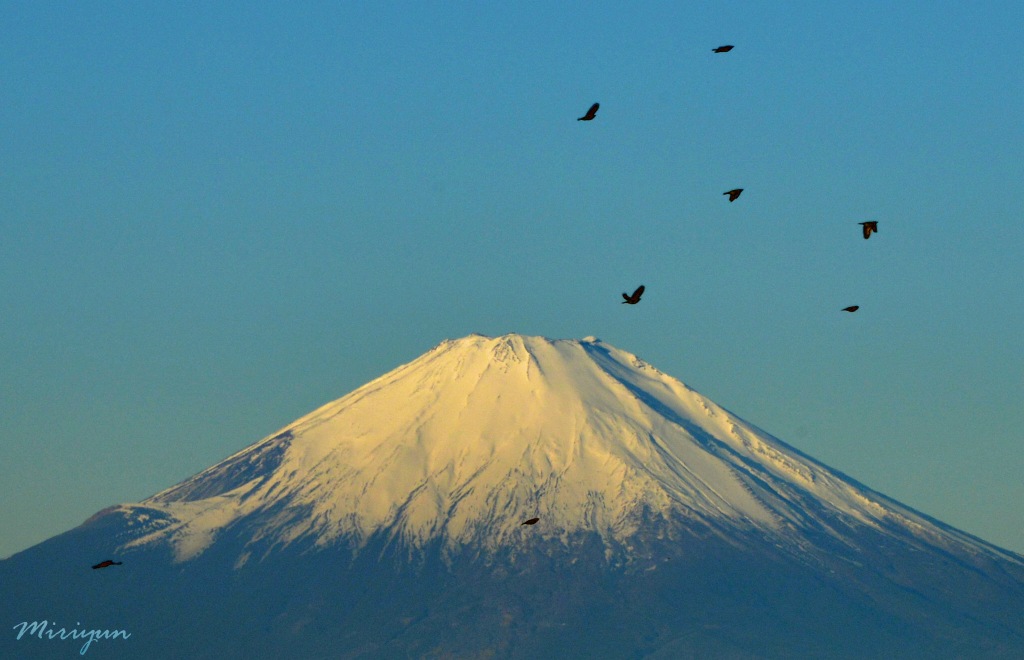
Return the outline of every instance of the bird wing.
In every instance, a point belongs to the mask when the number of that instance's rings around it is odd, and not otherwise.
[[[597,112],[599,108],[599,103],[594,103],[589,109],[586,114],[586,117],[591,118],[591,119],[595,117]]]
[[[632,298],[638,300],[645,290],[645,286],[644,285],[640,285],[634,292],[632,296]]]

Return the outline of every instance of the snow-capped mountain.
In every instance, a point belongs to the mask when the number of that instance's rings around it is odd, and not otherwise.
[[[75,529],[0,563],[0,584],[10,585],[0,608],[7,618],[79,617],[79,603],[140,631],[136,647],[149,656],[251,657],[254,653],[306,657],[408,656],[605,657],[880,657],[1021,657],[1024,653],[1024,558],[933,520],[846,477],[753,426],[638,358],[592,337],[581,340],[474,335],[445,343],[144,502],[106,508]],[[124,564],[87,574],[79,567],[111,556]],[[189,627],[202,643],[174,636]],[[36,566],[56,566],[40,577]]]
[[[342,540],[357,547],[381,532],[414,550],[440,538],[447,549],[470,545],[492,551],[524,542],[520,521],[536,516],[543,522],[529,533],[564,541],[577,532],[596,532],[626,562],[631,539],[656,520],[665,534],[701,530],[735,540],[754,532],[800,549],[821,533],[848,545],[851,528],[863,526],[951,551],[1019,559],[960,532],[938,524],[820,464],[742,420],[633,355],[591,337],[578,341],[509,335],[496,338],[476,335],[444,342],[421,357],[324,406],[265,439],[189,479],[123,511],[140,530],[124,549],[152,543],[170,543],[179,562],[192,559],[214,542],[221,530],[244,522],[261,547],[282,547],[305,537],[321,548]]]

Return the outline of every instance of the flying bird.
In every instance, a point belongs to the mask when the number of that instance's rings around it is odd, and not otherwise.
[[[732,45],[723,45],[713,49],[713,52],[718,53],[723,53],[731,51],[735,47]]]
[[[864,239],[868,239],[873,231],[874,232],[877,233],[878,229],[877,226],[878,222],[876,221],[860,222],[859,224],[863,226],[863,235]]]
[[[108,567],[114,565],[122,565],[122,562],[115,562],[111,560],[106,560],[96,565],[92,566],[93,569],[100,569]]]
[[[521,523],[521,525],[532,525],[536,524],[539,520],[540,519],[536,517],[527,520]]]
[[[843,311],[850,312],[855,312],[859,309],[859,305],[854,305],[847,307],[843,308],[842,312]]]
[[[633,293],[632,295],[627,295],[626,293],[622,293],[624,300],[623,304],[629,304],[633,305],[638,303],[641,297],[645,290],[645,285],[640,285]]]
[[[729,199],[728,201],[731,202],[735,201],[740,195],[743,191],[743,189],[733,189],[722,194],[724,195],[728,195]]]
[[[595,102],[588,110],[586,114],[582,117],[578,118],[578,121],[590,121],[594,119],[599,108],[600,104]]]

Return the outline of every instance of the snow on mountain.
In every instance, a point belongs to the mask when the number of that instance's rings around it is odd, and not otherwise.
[[[179,563],[199,556],[228,528],[244,524],[251,535],[247,546],[265,553],[302,539],[319,547],[348,543],[356,552],[370,537],[383,535],[413,550],[439,540],[447,551],[469,546],[487,552],[524,543],[523,531],[568,545],[577,532],[596,532],[606,544],[606,557],[624,553],[626,562],[636,536],[645,529],[672,536],[700,531],[736,543],[751,533],[798,552],[814,539],[854,547],[854,530],[866,528],[919,545],[956,553],[1020,561],[1018,557],[930,519],[847,478],[763,432],[631,354],[593,338],[562,340],[510,335],[495,338],[475,335],[442,343],[415,360],[310,413],[276,433],[138,505],[117,506],[132,530],[121,546],[126,549],[169,542]],[[237,558],[236,567],[256,558],[247,549]],[[519,522],[537,516],[541,523],[522,529]]]

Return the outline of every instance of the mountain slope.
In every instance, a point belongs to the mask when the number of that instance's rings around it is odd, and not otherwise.
[[[842,476],[750,425],[632,355],[596,340],[558,341],[512,335],[492,339],[477,335],[441,344],[423,356],[296,421],[278,433],[144,502],[139,535],[129,546],[170,541],[180,561],[197,556],[226,526],[249,520],[256,540],[282,546],[304,537],[323,547],[341,539],[357,547],[382,529],[413,549],[441,537],[449,550],[469,544],[493,552],[523,538],[517,523],[538,515],[543,522],[532,533],[563,538],[577,532],[596,532],[611,546],[625,547],[644,521],[660,520],[669,532],[682,526],[734,537],[735,532],[768,534],[800,546],[808,533],[824,534],[843,544],[851,524],[896,533],[948,550],[1014,558],[994,547],[931,520]],[[150,531],[144,524],[155,516],[165,524]]]

